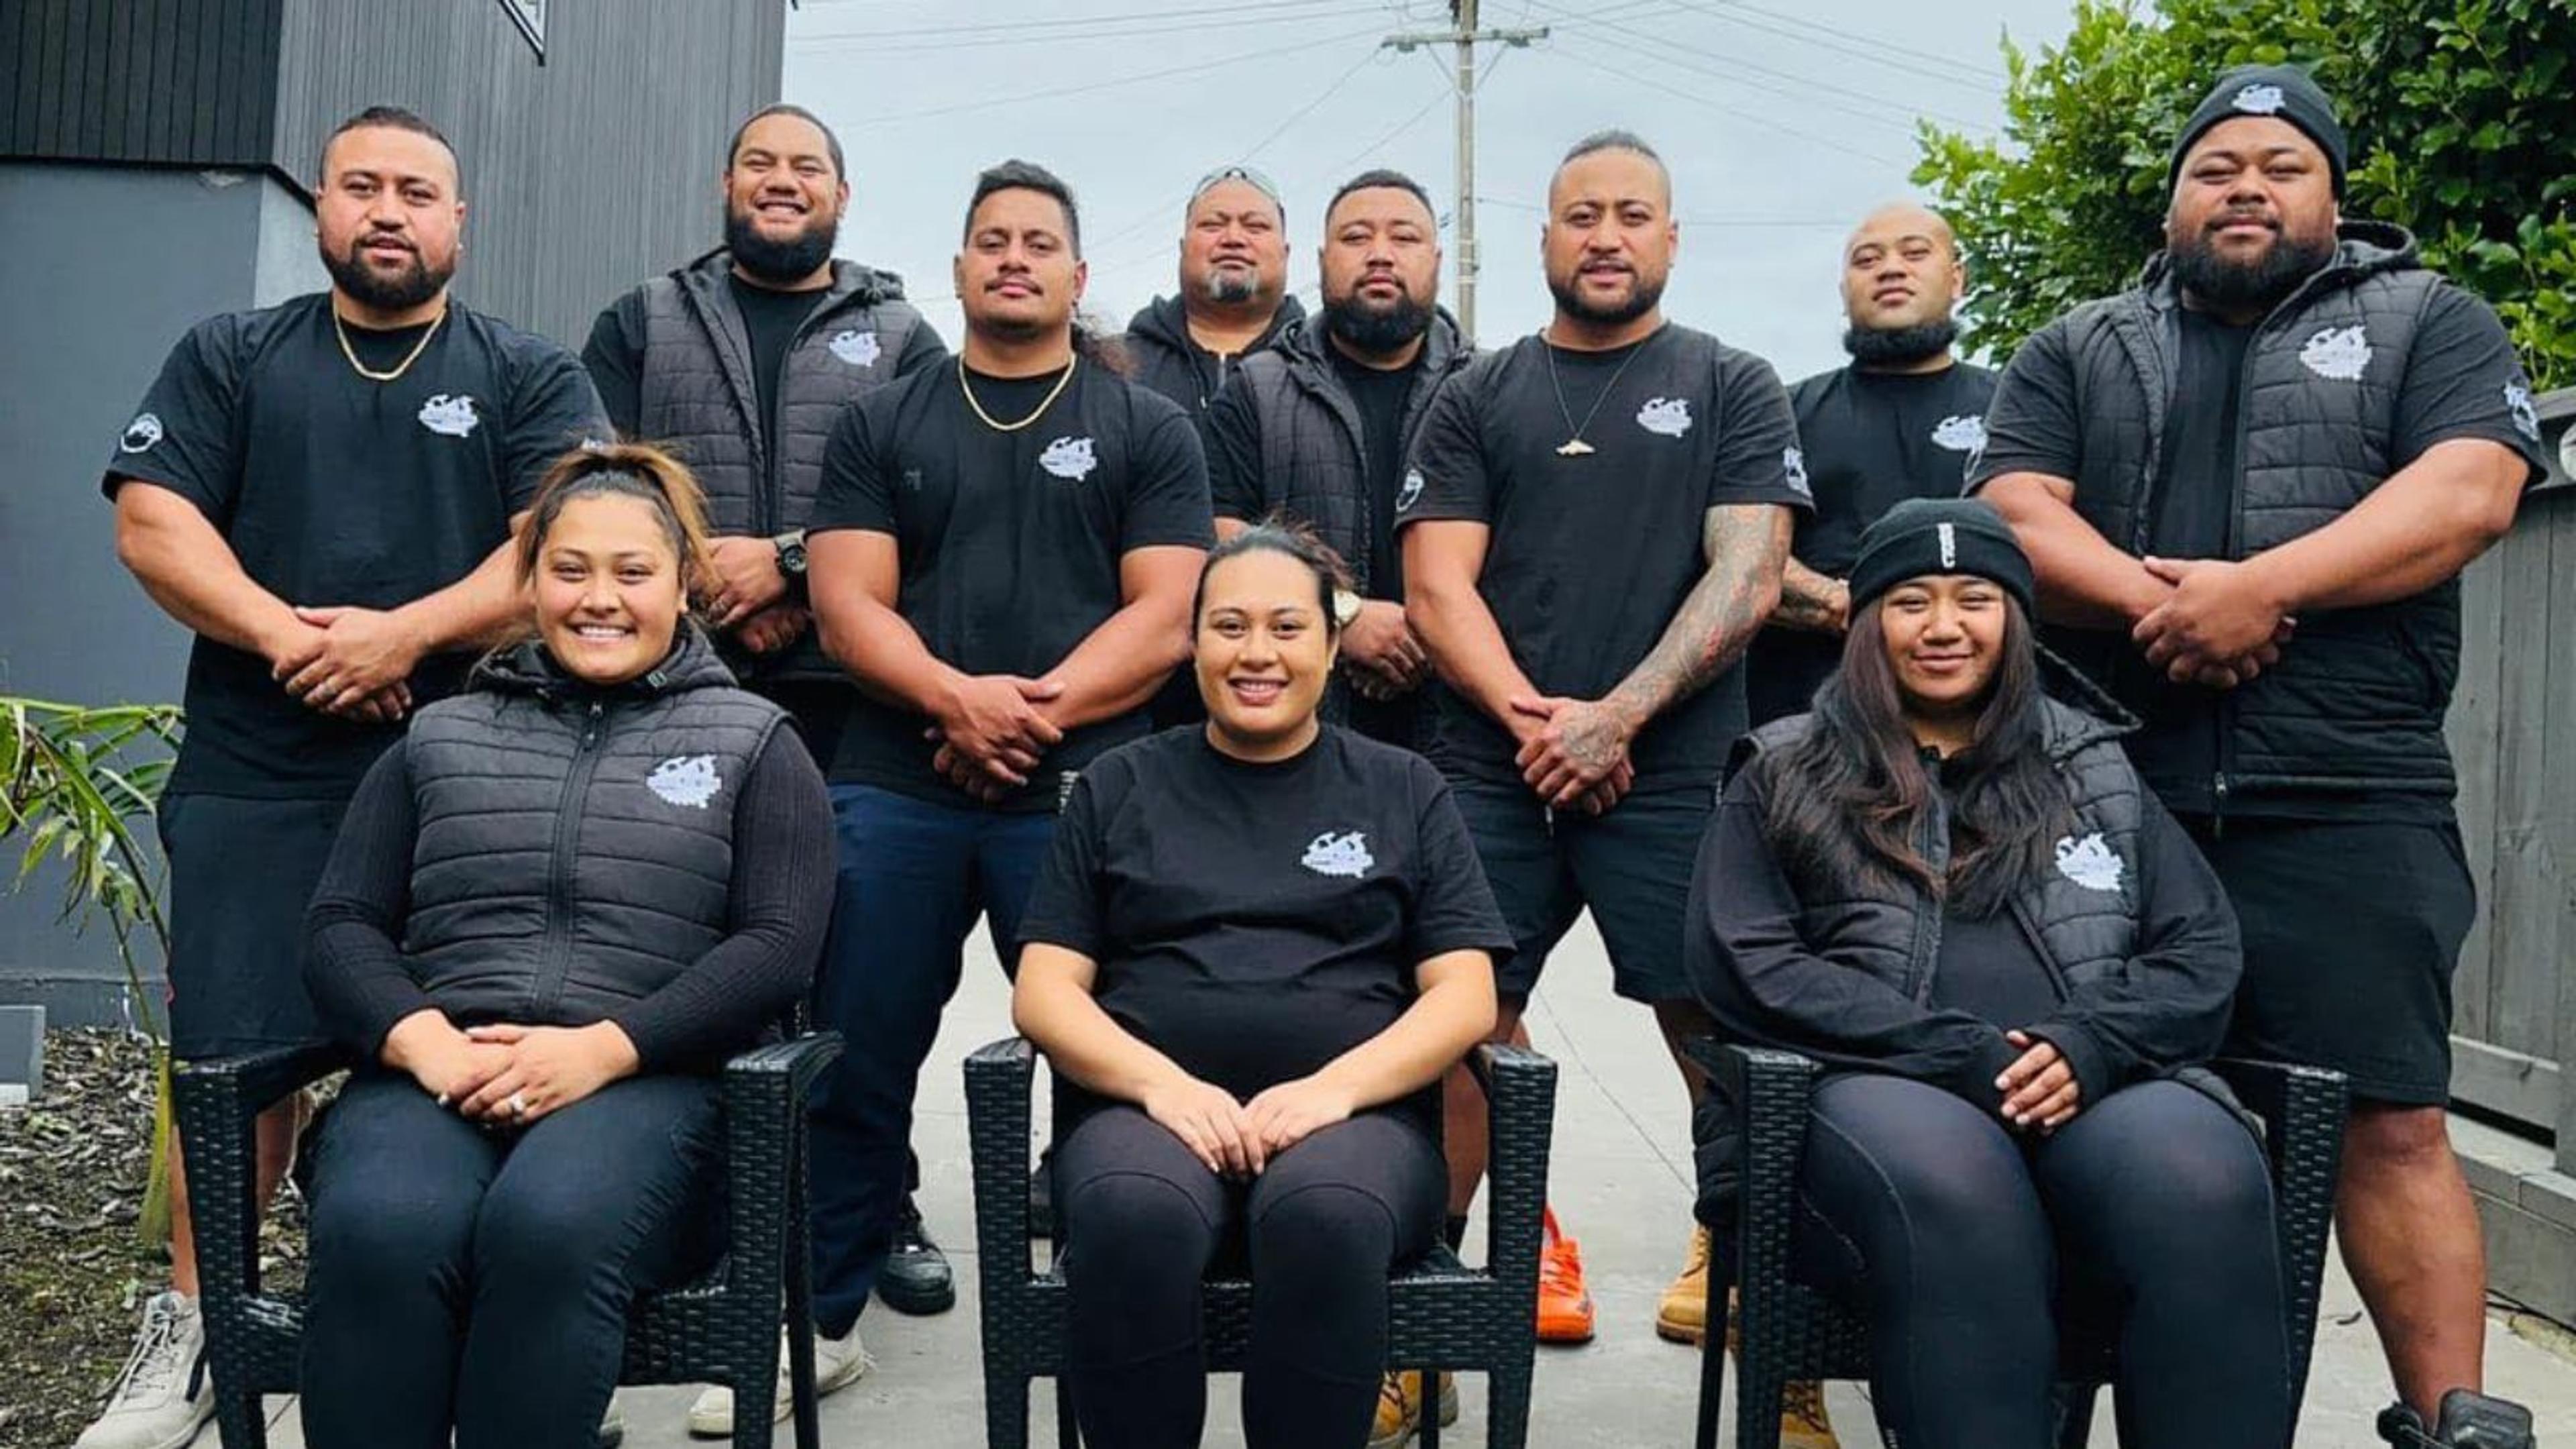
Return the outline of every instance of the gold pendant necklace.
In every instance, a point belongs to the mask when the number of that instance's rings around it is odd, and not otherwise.
[[[972,411],[986,425],[996,431],[1007,433],[1026,428],[1043,416],[1067,387],[1079,363],[1079,356],[1069,361],[1062,374],[1033,412],[1015,423],[999,422],[983,409],[973,393],[964,357],[961,353],[958,360],[958,372],[961,390]]]
[[[1553,450],[1557,455],[1570,458],[1592,455],[1598,450],[1583,439],[1583,435],[1641,349],[1642,343],[1632,344],[1628,357],[1623,359],[1579,424],[1573,417],[1564,393],[1556,359],[1556,347],[1542,334],[1540,339],[1545,350],[1552,389],[1571,436]]]
[[[408,355],[390,371],[372,371],[360,361],[351,343],[342,318],[336,306],[332,305],[330,309],[339,346],[350,366],[363,377],[376,382],[389,382],[401,378],[422,355],[443,324],[447,311],[443,305]]]

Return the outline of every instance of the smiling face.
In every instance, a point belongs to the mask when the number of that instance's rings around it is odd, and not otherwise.
[[[2167,219],[2167,244],[2186,289],[2224,308],[2267,306],[2333,257],[2339,216],[2330,163],[2322,150],[2299,127],[2273,116],[2244,116],[2214,125],[2192,145],[2177,173]]]
[[[798,115],[779,113],[760,117],[745,127],[723,177],[728,246],[737,261],[762,282],[790,283],[804,280],[829,259],[851,192],[833,160],[830,143],[822,128]]]
[[[540,640],[557,664],[581,680],[606,686],[637,678],[660,663],[669,653],[684,608],[686,581],[676,548],[656,509],[639,498],[594,495],[566,501],[540,543],[533,589]]]
[[[1316,713],[1335,662],[1336,648],[1316,572],[1302,561],[1273,549],[1258,548],[1218,561],[1204,579],[1195,635],[1195,668],[1218,748],[1244,758],[1281,758],[1300,750],[1317,730]]]
[[[2008,620],[2007,593],[1998,583],[1973,575],[1928,575],[1906,580],[1888,591],[1878,604],[1885,649],[1906,713],[1917,717],[1954,718],[1980,708],[1998,669]]]
[[[1670,183],[1660,163],[1635,151],[1614,147],[1581,155],[1560,168],[1550,186],[1549,219],[1542,236],[1545,275],[1561,315],[1597,325],[1617,325],[1645,316],[1659,304],[1678,243],[1678,226],[1670,214]]]
[[[968,326],[987,335],[1018,341],[1068,329],[1087,280],[1087,267],[1076,256],[1064,207],[1051,195],[1024,187],[1006,187],[988,194],[971,215],[963,248],[954,264],[957,290]]]
[[[1179,281],[1184,299],[1236,306],[1277,299],[1284,288],[1288,247],[1278,205],[1248,181],[1235,179],[1219,182],[1200,194],[1189,208],[1181,248]]]
[[[455,157],[436,138],[396,126],[366,125],[343,132],[330,142],[322,159],[322,180],[315,199],[316,236],[322,259],[339,290],[366,309],[395,314],[422,306],[438,296],[456,270],[464,212]]]

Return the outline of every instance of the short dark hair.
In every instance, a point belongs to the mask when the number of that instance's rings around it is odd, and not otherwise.
[[[1315,577],[1319,608],[1328,637],[1338,637],[1341,628],[1334,604],[1335,592],[1353,587],[1349,570],[1339,554],[1309,525],[1276,513],[1212,547],[1206,555],[1193,596],[1190,618],[1193,638],[1204,606],[1207,581],[1217,567],[1228,560],[1257,551],[1275,552],[1293,559],[1307,567]]]
[[[1438,209],[1424,188],[1407,174],[1388,168],[1373,168],[1362,172],[1342,184],[1333,194],[1324,211],[1327,226],[1332,214],[1342,200],[1354,192],[1369,189],[1390,188],[1405,191],[1420,201],[1437,225]]]
[[[342,135],[357,129],[386,128],[407,131],[427,137],[448,151],[456,172],[459,194],[463,191],[461,159],[449,139],[435,126],[416,112],[397,105],[380,104],[369,106],[341,121],[324,137],[317,159],[317,180],[328,181],[324,171],[330,146]]]
[[[765,118],[778,115],[787,115],[806,121],[820,131],[824,138],[836,177],[846,179],[847,173],[842,145],[833,129],[813,112],[799,105],[781,102],[764,107],[748,116],[738,125],[729,142],[725,158],[726,169],[730,170],[750,126]]]
[[[1060,205],[1065,217],[1068,243],[1076,260],[1082,256],[1078,206],[1070,186],[1049,170],[1035,163],[1013,158],[979,172],[966,214],[960,238],[971,237],[975,212],[984,200],[997,192],[1016,189],[1032,190],[1053,198]]]
[[[1617,150],[1632,152],[1652,162],[1660,169],[1666,169],[1663,159],[1655,149],[1635,132],[1622,128],[1604,128],[1582,137],[1560,158],[1559,169],[1586,156],[1606,151]]]

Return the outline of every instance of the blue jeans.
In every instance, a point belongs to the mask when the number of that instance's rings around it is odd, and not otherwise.
[[[834,916],[816,986],[816,1025],[842,1033],[847,1049],[817,1092],[812,1119],[812,1199],[818,1328],[836,1338],[857,1322],[886,1258],[909,1175],[908,1144],[919,1072],[936,1038],[942,1013],[961,980],[964,943],[978,916],[989,916],[991,935],[1007,967],[1015,963],[1017,923],[1052,840],[1057,817],[942,804],[868,786],[833,786],[838,862]]]
[[[319,1134],[310,1230],[311,1280],[300,1380],[303,1432],[313,1449],[447,1449],[492,1449],[590,1449],[614,1388],[634,1295],[676,1283],[711,1260],[718,1240],[721,1136],[717,1083],[693,1076],[642,1076],[619,1081],[518,1131],[490,1130],[441,1107],[408,1076],[363,1071],[328,1110]]]

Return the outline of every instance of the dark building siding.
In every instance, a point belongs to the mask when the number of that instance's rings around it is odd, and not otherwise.
[[[280,24],[287,0],[11,0],[0,8],[0,84],[8,98],[0,120],[0,157],[207,165],[257,165],[268,161],[274,124],[275,71]]]
[[[623,289],[704,249],[718,239],[716,180],[730,126],[779,94],[785,23],[784,0],[553,0],[548,6],[543,64],[498,0],[284,0],[273,160],[310,187],[322,136],[365,103],[398,103],[420,112],[449,135],[463,159],[467,249],[457,288],[469,304],[577,346],[597,310]]]

